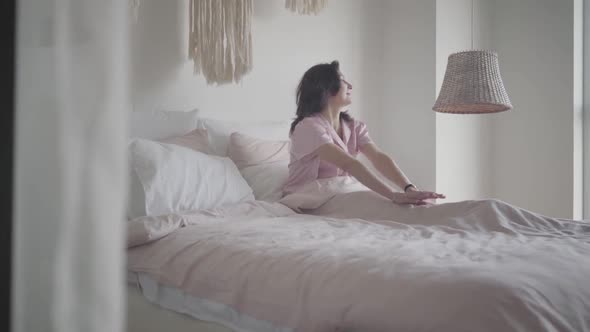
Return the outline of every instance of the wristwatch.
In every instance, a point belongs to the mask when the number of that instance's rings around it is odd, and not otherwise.
[[[407,191],[410,187],[414,187],[416,190],[416,186],[410,183],[411,184],[406,185],[404,188],[404,192],[408,192]]]

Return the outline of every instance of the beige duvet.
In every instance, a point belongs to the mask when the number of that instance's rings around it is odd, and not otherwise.
[[[441,332],[482,331],[577,332],[590,331],[590,227],[582,222],[547,218],[494,200],[464,202],[417,208],[390,208],[360,194],[344,190],[329,197],[310,212],[331,214],[338,218],[298,214],[280,203],[249,202],[223,209],[135,219],[129,225],[128,267],[131,271],[147,273],[161,283],[179,288],[194,296],[224,304],[255,318],[298,331],[434,331]],[[346,209],[354,215],[365,211],[368,220],[340,218]],[[401,222],[386,220],[392,213],[397,213]]]

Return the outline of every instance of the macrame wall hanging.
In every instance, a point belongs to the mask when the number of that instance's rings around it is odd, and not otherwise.
[[[285,4],[285,8],[290,10],[299,14],[308,15],[312,14],[316,15],[327,6],[327,0],[286,0]]]
[[[252,42],[251,31],[252,9],[252,0],[189,0],[189,58],[193,60],[195,73],[203,73],[208,84],[223,84],[240,81],[252,68]]]
[[[251,29],[253,0],[189,0],[189,28],[188,55],[194,64],[194,72],[203,74],[208,84],[224,84],[241,81],[242,77],[252,70],[252,42]],[[326,7],[328,0],[286,0],[284,7],[298,14],[306,15],[317,14]],[[132,16],[137,20],[139,6],[141,0],[128,0]]]
[[[129,13],[135,23],[137,22],[138,18],[139,8],[140,4],[140,0],[129,0],[128,3],[129,9]]]

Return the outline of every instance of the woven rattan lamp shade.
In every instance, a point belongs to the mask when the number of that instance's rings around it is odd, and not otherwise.
[[[471,114],[492,113],[506,111],[513,108],[503,84],[499,68],[497,52],[479,50],[454,53],[449,56],[445,75],[439,95],[433,107],[433,111],[444,113]]]

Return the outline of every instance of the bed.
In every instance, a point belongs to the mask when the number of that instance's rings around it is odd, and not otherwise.
[[[516,209],[496,200],[475,201],[446,206],[447,210],[469,210],[468,218],[460,220],[437,212],[430,217],[449,221],[448,225],[440,226],[301,214],[277,200],[277,189],[285,175],[285,160],[277,157],[286,147],[280,136],[287,133],[280,125],[268,125],[263,141],[248,135],[260,135],[262,126],[251,129],[212,120],[202,121],[196,113],[178,115],[187,117],[177,122],[184,128],[149,139],[161,141],[134,140],[129,146],[143,190],[139,204],[132,193],[129,211],[144,210],[135,215],[130,212],[128,224],[128,267],[132,283],[129,287],[129,331],[141,330],[248,331],[531,331],[590,331],[590,289],[586,286],[590,277],[590,227],[587,223],[563,220],[548,220],[527,211]],[[501,220],[501,229],[487,228],[495,226],[480,222],[491,213]],[[158,113],[156,122],[162,127],[162,119],[173,119],[177,114]],[[353,196],[342,195],[344,204],[351,206],[360,200]],[[209,144],[194,144],[196,140],[207,136]],[[472,225],[473,229],[452,228],[461,223]],[[170,174],[181,174],[182,181],[176,181]],[[202,179],[219,179],[205,186]],[[140,191],[132,180],[131,191]],[[167,138],[171,133],[180,135],[173,139]],[[184,200],[188,196],[206,198]],[[202,125],[206,131],[193,131]]]
[[[139,274],[128,271],[127,286],[127,332],[144,332],[169,330],[177,332],[192,331],[216,332],[237,331],[243,330],[238,326],[228,327],[236,324],[250,326],[250,330],[263,331],[250,319],[242,319],[228,308],[218,308],[204,307],[198,299],[188,300],[181,290],[157,283],[146,274]],[[164,111],[158,110],[130,113],[129,123],[130,139],[136,138],[160,140],[189,133],[196,128],[203,128],[198,109],[186,110]],[[276,172],[276,167],[262,169],[258,167],[245,167],[242,172],[250,174],[253,180],[252,185],[263,199],[275,200],[281,195],[275,190],[268,190],[264,187],[278,187],[286,175],[283,171]],[[241,126],[234,122],[212,120],[208,122],[209,134],[215,142],[207,152],[223,155],[229,142],[228,134],[238,128],[243,132],[255,135],[261,128],[249,126]],[[130,170],[130,187],[128,207],[128,220],[138,215],[146,215],[144,204],[145,195],[136,174]],[[286,139],[285,132],[290,124],[280,121],[270,121],[263,128],[265,136],[275,139]],[[276,177],[276,181],[261,178],[262,173],[268,174],[269,170]],[[170,304],[170,299],[179,303],[191,303],[186,306]],[[188,135],[190,140],[203,138]],[[199,310],[192,310],[197,306]],[[279,162],[282,166],[286,164]]]

